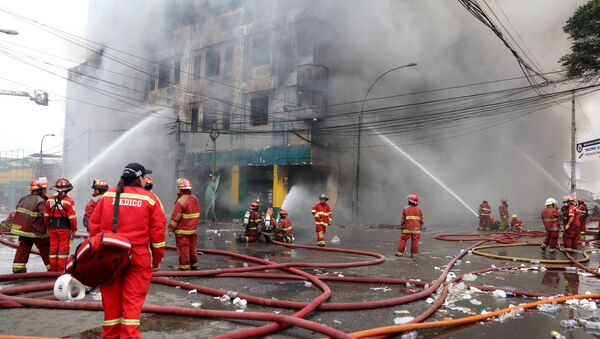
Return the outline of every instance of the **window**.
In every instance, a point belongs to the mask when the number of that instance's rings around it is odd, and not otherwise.
[[[201,77],[201,63],[202,57],[199,51],[193,58],[193,79],[195,80],[199,80]]]
[[[266,125],[268,124],[268,105],[269,97],[265,95],[253,95],[251,99],[251,113],[250,122],[251,126],[255,126]]]
[[[159,67],[159,71],[158,88],[164,88],[169,86],[170,80],[171,68],[170,61],[168,60],[164,60],[160,62]]]
[[[213,112],[212,105],[211,107],[209,103],[203,102],[202,109],[202,116],[203,114],[202,121],[202,131],[205,132],[210,132],[213,128],[213,123],[216,112]]]
[[[191,132],[198,132],[198,118],[199,108],[197,104],[193,104],[191,110]]]
[[[297,56],[302,57],[307,56],[312,54],[312,47],[313,41],[310,28],[307,24],[302,24],[297,26],[296,27],[296,52]]]
[[[229,129],[230,131],[230,111],[227,109],[222,112],[222,130],[228,131]]]
[[[224,69],[223,72],[225,74],[229,74],[232,72],[233,68],[233,46],[230,46],[225,49]]]
[[[181,58],[178,58],[174,63],[174,77],[173,81],[176,85],[177,84],[180,82],[181,64]]]
[[[208,48],[206,55],[205,73],[207,77],[216,76],[220,74],[220,58],[221,54],[219,48],[215,46]]]
[[[266,31],[263,33],[257,34],[252,37],[252,65],[257,66],[266,65],[270,63],[270,45],[269,36]]]

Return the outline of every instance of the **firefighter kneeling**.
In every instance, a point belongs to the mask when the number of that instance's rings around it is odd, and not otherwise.
[[[402,232],[397,248],[396,256],[403,256],[406,245],[408,240],[411,239],[411,257],[418,255],[419,247],[420,233],[424,218],[421,209],[417,207],[419,202],[417,194],[412,194],[408,196],[408,206],[404,207],[402,214],[402,224],[401,222]]]
[[[281,209],[279,213],[279,217],[277,223],[277,227],[275,233],[275,240],[278,241],[288,243],[293,243],[295,239],[294,236],[292,223],[290,218],[288,218],[288,214],[286,210]]]
[[[550,248],[550,253],[555,253],[557,248],[560,228],[560,213],[556,207],[557,201],[553,198],[548,198],[545,203],[546,206],[544,210],[542,211],[541,216],[546,232],[546,238],[541,246],[541,250],[545,252],[548,245]]]
[[[514,232],[524,232],[525,230],[525,226],[522,220],[518,218],[517,214],[513,214],[512,217],[510,225],[511,227],[511,231]]]
[[[254,242],[258,240],[259,232],[259,228],[262,222],[261,217],[258,211],[259,210],[259,206],[257,202],[252,202],[250,205],[250,210],[246,211],[243,221],[243,224],[245,229],[244,234],[239,237],[237,241],[244,242]]]
[[[197,237],[196,232],[198,223],[200,219],[200,203],[197,197],[191,193],[192,185],[188,179],[182,178],[177,181],[177,186],[179,190],[178,198],[175,204],[170,223],[168,228],[169,232],[175,233],[176,245],[178,250],[179,264],[176,270],[195,270],[199,269],[199,264],[197,250]]]

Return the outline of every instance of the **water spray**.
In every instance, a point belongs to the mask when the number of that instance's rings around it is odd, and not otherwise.
[[[560,184],[550,173],[534,160],[527,154],[517,147],[513,145],[513,149],[519,154],[523,157],[537,169],[541,171],[544,175],[560,189],[560,192],[564,192],[568,189],[567,188]]]

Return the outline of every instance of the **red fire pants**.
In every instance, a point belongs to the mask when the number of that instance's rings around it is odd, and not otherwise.
[[[243,241],[248,242],[256,242],[258,239],[258,235],[259,235],[258,231],[258,227],[246,227],[245,230],[243,237]]]
[[[479,228],[483,230],[489,230],[489,226],[491,219],[489,216],[480,216],[479,221]]]
[[[416,233],[404,233],[404,231],[401,235],[400,240],[397,247],[397,251],[401,253],[404,253],[406,245],[409,239],[411,240],[411,253],[414,254],[418,254],[419,250],[419,246],[420,234]]]
[[[317,245],[319,246],[323,246],[326,244],[325,239],[325,235],[327,227],[327,226],[320,224],[316,224],[315,227],[316,232],[317,236]]]
[[[50,240],[49,261],[50,267],[50,271],[59,272],[64,272],[66,264],[69,254],[70,247],[69,245],[70,241],[70,237],[71,231],[68,229],[49,229]]]
[[[563,233],[563,238],[564,246],[566,250],[577,250],[578,246],[578,240],[579,236],[578,231],[578,227],[574,225],[571,225],[567,231],[566,229]]]
[[[188,270],[192,269],[195,270],[199,269],[199,265],[197,251],[197,237],[195,233],[190,235],[176,235],[176,244],[178,251],[179,265],[176,270]]]
[[[580,222],[579,229],[580,239],[585,242],[585,238],[587,230],[586,227],[587,217],[580,217]]]
[[[546,236],[544,241],[543,244],[551,249],[556,249],[558,244],[559,232],[560,231],[546,231]]]
[[[31,251],[33,245],[35,244],[40,253],[41,258],[46,266],[46,270],[50,268],[49,257],[49,245],[50,243],[48,238],[41,239],[39,238],[32,238],[20,236],[19,239],[19,243],[13,262],[13,273],[23,273],[27,271],[26,267]]]
[[[140,338],[140,334],[139,329],[141,310],[148,292],[152,275],[151,266],[151,255],[148,246],[133,246],[129,267],[120,275],[100,286],[104,311],[104,317],[102,338]]]

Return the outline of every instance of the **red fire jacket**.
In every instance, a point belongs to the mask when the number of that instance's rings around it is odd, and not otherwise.
[[[491,216],[491,208],[489,204],[487,203],[482,203],[479,208],[479,216],[482,217],[487,217]]]
[[[31,238],[48,238],[47,228],[44,223],[44,212],[45,200],[41,195],[30,194],[20,199],[16,207],[16,212],[13,218],[13,223],[11,231],[11,234]]]
[[[511,228],[515,229],[519,229],[524,227],[524,224],[522,220],[518,218],[513,218],[511,221]]]
[[[542,211],[541,216],[542,220],[546,231],[559,231],[560,229],[560,212],[555,208],[551,207],[547,207]]]
[[[284,234],[291,235],[293,234],[293,227],[291,220],[288,218],[281,218],[278,223],[278,227]]]
[[[422,210],[416,206],[410,205],[403,208],[402,215],[401,223],[402,229],[402,233],[408,233],[419,234],[424,220]]]
[[[568,216],[567,223],[569,219],[573,217],[574,219],[571,225],[572,228],[574,226],[578,228],[580,223],[579,216],[579,211],[576,205],[570,205],[568,209]]]
[[[89,221],[98,201],[102,196],[102,194],[98,194],[100,195],[94,196],[92,197],[85,207],[85,212],[83,220],[83,223],[86,228],[88,227]]]
[[[65,195],[59,198],[59,194],[55,196],[49,197],[45,204],[44,215],[44,223],[47,228],[54,229],[69,229],[74,233],[77,229],[77,224],[76,215],[74,207],[75,203],[69,196]]]
[[[509,215],[508,206],[503,204],[499,206],[499,213],[500,217],[505,217],[506,219]]]
[[[151,192],[139,187],[126,186],[120,197],[118,225],[117,226],[117,233],[128,239],[133,245],[147,246],[151,244],[152,248],[153,265],[157,267],[164,255],[165,237],[165,230],[166,218],[158,198]],[[90,238],[101,232],[111,232],[113,227],[114,202],[116,195],[116,188],[111,188],[104,194],[98,202],[89,222],[89,228]]]
[[[325,202],[326,203],[316,202],[311,211],[314,217],[315,223],[317,225],[329,226],[332,221],[332,213],[329,205]]]
[[[179,235],[187,235],[196,234],[197,225],[200,219],[200,203],[197,197],[190,193],[182,193],[176,202],[174,208],[169,225],[168,229]]]

